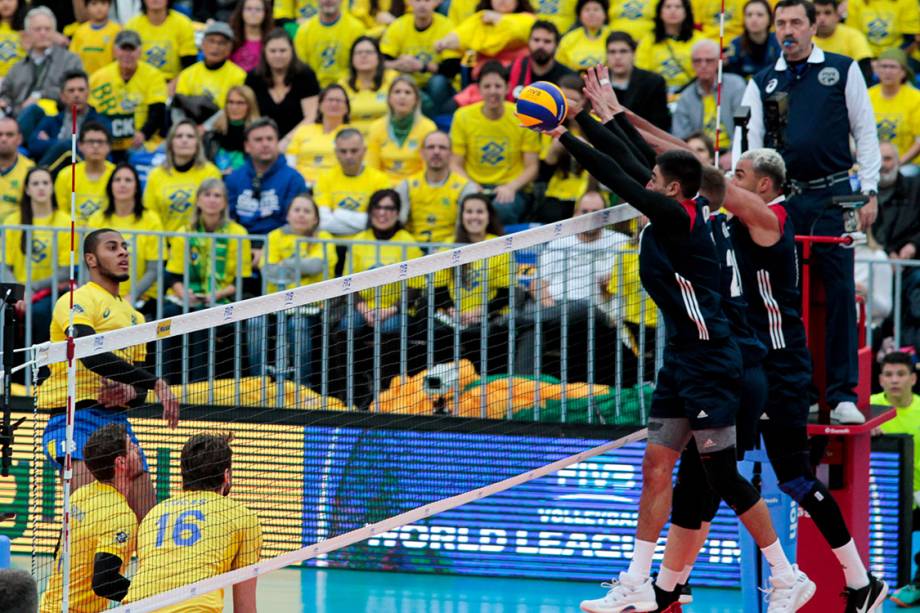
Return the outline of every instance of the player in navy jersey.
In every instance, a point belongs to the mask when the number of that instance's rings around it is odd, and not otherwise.
[[[751,484],[738,473],[735,458],[735,418],[739,407],[743,361],[723,311],[720,290],[720,269],[708,222],[708,208],[704,199],[698,196],[703,168],[693,154],[674,150],[655,157],[643,142],[621,130],[634,131],[621,113],[602,112],[606,125],[599,124],[584,110],[575,117],[593,147],[574,137],[563,126],[551,131],[588,172],[649,218],[640,240],[640,277],[646,291],[662,312],[667,330],[667,344],[652,403],[648,442],[643,463],[643,486],[633,555],[628,572],[621,573],[604,598],[582,602],[580,608],[590,613],[612,613],[659,610],[659,600],[668,605],[676,599],[676,593],[663,594],[651,581],[650,572],[656,542],[670,510],[672,469],[691,436],[695,439],[707,481],[735,511],[775,569],[788,569],[794,578],[788,590],[771,594],[771,611],[795,611],[798,587],[812,583],[799,571],[795,571],[782,552],[765,504]],[[590,70],[588,91],[604,88],[615,99],[613,91]],[[654,158],[655,163],[650,172],[646,164]]]

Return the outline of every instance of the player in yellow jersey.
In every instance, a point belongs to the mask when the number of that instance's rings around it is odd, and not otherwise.
[[[125,29],[132,30],[138,33],[142,41],[142,59],[161,71],[170,84],[172,93],[175,86],[174,80],[182,69],[191,65],[197,60],[198,49],[195,43],[194,29],[191,21],[181,13],[169,8],[169,0],[146,0],[140,4],[144,13],[134,17],[125,24]]]
[[[89,20],[78,27],[71,40],[69,50],[81,58],[84,70],[90,75],[113,60],[113,49],[116,35],[121,31],[121,27],[118,23],[109,20],[109,11],[111,4],[111,0],[89,0],[86,5]]]
[[[179,74],[172,104],[173,109],[182,110],[186,116],[194,120],[200,125],[223,107],[228,91],[233,87],[243,85],[247,72],[229,60],[234,36],[229,24],[215,20],[209,24],[205,30],[202,45],[204,60],[185,69]]]
[[[890,49],[883,52],[875,63],[875,70],[881,83],[868,89],[870,99],[875,116],[879,141],[892,143],[897,147],[900,158],[900,165],[910,164],[920,152],[920,92],[911,85],[914,76],[903,51],[899,49]]]
[[[456,112],[451,128],[452,150],[451,170],[459,175],[494,193],[494,203],[504,225],[518,223],[525,209],[524,189],[537,177],[540,145],[539,136],[531,130],[522,130],[514,114],[514,105],[506,100],[508,85],[507,76],[500,62],[492,60],[483,65],[480,75],[479,85],[483,98],[482,102],[463,107]]]
[[[98,613],[108,608],[111,601],[121,601],[126,595],[130,582],[126,576],[128,565],[135,549],[138,521],[127,500],[133,481],[144,474],[139,449],[122,424],[108,424],[93,432],[83,447],[84,463],[96,481],[79,489],[71,498],[71,568],[69,584],[69,610],[73,613]],[[63,576],[61,553],[59,549],[48,585],[42,597],[40,613],[60,613],[62,608]]]
[[[457,222],[460,201],[466,196],[474,192],[474,187],[470,182],[451,171],[449,163],[451,152],[451,143],[449,135],[439,130],[426,135],[421,148],[421,155],[425,165],[424,170],[401,182],[396,189],[402,204],[401,218],[406,224],[406,228],[420,243],[447,243],[452,241]]]
[[[105,66],[90,75],[90,104],[109,121],[112,128],[113,144],[113,153],[116,158],[126,156],[128,149],[137,148],[159,135],[163,128],[166,115],[167,87],[163,73],[146,62],[141,62],[141,40],[138,34],[131,30],[124,30],[116,36],[114,50],[116,61]]]
[[[367,228],[369,202],[372,195],[379,190],[386,189],[392,185],[392,181],[383,173],[365,164],[366,146],[360,132],[353,128],[347,128],[340,131],[335,138],[335,152],[338,163],[333,169],[322,174],[314,187],[314,195],[321,214],[321,228],[338,237],[349,237]]]
[[[75,184],[77,225],[83,227],[88,219],[97,211],[107,207],[105,188],[114,166],[106,159],[111,149],[111,138],[107,130],[100,123],[86,121],[78,135],[78,148],[84,160],[77,163],[74,170],[71,166],[65,166],[57,176],[55,183],[55,192],[58,202],[69,208],[71,198],[72,176],[76,176]]]
[[[294,45],[297,56],[314,70],[320,86],[324,88],[348,75],[351,47],[356,39],[364,33],[365,24],[342,9],[342,0],[318,0],[318,13],[300,26],[294,39]]]
[[[179,406],[167,383],[142,368],[146,355],[146,345],[141,345],[87,356],[77,361],[74,403],[75,413],[73,428],[73,490],[78,490],[92,481],[93,477],[84,463],[83,446],[91,435],[102,426],[112,423],[123,425],[134,444],[138,443],[127,418],[127,409],[145,403],[147,390],[154,390],[163,407],[163,417],[169,427],[176,428],[179,418]],[[83,265],[88,272],[90,281],[76,290],[73,296],[73,337],[80,337],[103,333],[143,323],[144,317],[119,296],[119,285],[129,278],[130,263],[127,243],[118,231],[103,229],[87,233],[83,243]],[[43,447],[49,460],[61,467],[67,449],[65,408],[68,402],[68,378],[66,361],[50,364],[51,375],[38,387],[37,407],[52,411],[43,435]],[[147,470],[146,457],[141,453],[144,474],[134,480],[127,494],[129,504],[139,518],[143,518],[155,501],[153,486]],[[70,318],[70,295],[58,298],[51,325],[51,342],[66,341]]]
[[[18,210],[24,187],[26,173],[34,166],[34,162],[23,155],[19,154],[19,147],[22,143],[22,136],[17,121],[10,117],[2,117],[0,121],[0,222]]]
[[[229,496],[233,483],[232,472],[232,453],[227,436],[204,433],[192,436],[183,447],[181,455],[182,492],[158,504],[140,525],[138,536],[138,568],[124,602],[130,603],[201,580],[257,563],[261,556],[262,532],[258,516]],[[159,613],[176,613],[194,611],[198,613],[221,613],[224,609],[224,597],[222,588],[193,598],[174,606],[158,609]],[[238,613],[256,613],[256,578],[233,585],[233,612]]]

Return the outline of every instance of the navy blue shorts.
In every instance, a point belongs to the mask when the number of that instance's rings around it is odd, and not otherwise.
[[[73,440],[74,438],[73,460],[83,461],[83,448],[90,436],[97,430],[109,424],[115,423],[124,426],[131,441],[138,446],[140,457],[144,471],[148,470],[147,461],[124,411],[114,411],[102,409],[89,408],[75,410]],[[47,459],[63,468],[63,461],[66,451],[66,414],[57,414],[50,418],[43,435],[43,446]]]
[[[688,418],[692,430],[709,429],[733,426],[740,407],[742,394],[743,363],[739,348],[733,338],[685,347],[667,346],[664,353],[663,364],[658,374],[658,379],[652,400],[650,416],[663,419],[676,418]]]
[[[807,426],[809,414],[810,400],[809,390],[812,382],[812,365],[808,349],[772,349],[762,363],[767,376],[768,396],[765,411],[770,420],[787,427],[798,428]]]
[[[755,448],[759,440],[759,421],[765,410],[768,394],[768,382],[766,374],[761,364],[745,367],[744,372],[740,405],[736,423],[737,449],[741,453]]]

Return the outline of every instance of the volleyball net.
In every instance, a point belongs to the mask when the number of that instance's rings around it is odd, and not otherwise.
[[[156,503],[177,499],[175,510],[157,506],[138,532],[139,567],[124,570],[136,582],[146,566],[169,565],[173,589],[163,593],[133,587],[123,611],[155,610],[292,565],[394,569],[430,564],[444,550],[461,554],[455,564],[486,564],[479,554],[512,538],[496,532],[471,537],[459,529],[438,527],[436,515],[577,466],[644,437],[644,425],[663,339],[655,306],[642,291],[638,276],[637,212],[625,205],[473,244],[424,252],[413,244],[307,244],[279,262],[267,260],[261,271],[267,294],[230,303],[219,279],[232,259],[245,255],[217,239],[169,246],[211,269],[204,280],[186,269],[170,297],[177,315],[73,340],[73,354],[78,363],[74,397],[78,411],[93,404],[130,405],[126,415],[145,455]],[[60,485],[45,424],[67,403],[66,342],[34,346],[35,398],[31,443],[29,512],[18,543],[29,542],[35,576],[44,582],[55,574],[54,554],[62,519]],[[239,517],[229,512],[206,517],[183,512],[180,500],[189,477],[181,450],[192,435],[204,431],[232,436],[232,502],[252,511],[263,535],[255,556],[226,562],[226,573],[201,575],[218,537],[239,529]],[[181,405],[179,426],[170,429],[153,390],[138,398],[121,398],[117,363],[135,362],[166,383]],[[78,563],[81,524],[104,504],[76,487],[72,499],[71,604],[85,586],[87,567]],[[136,534],[111,534],[130,560]],[[73,441],[63,441],[81,458],[79,429]],[[427,547],[412,545],[422,533]]]

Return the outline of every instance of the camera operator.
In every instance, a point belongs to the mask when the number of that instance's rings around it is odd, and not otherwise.
[[[845,56],[825,52],[811,42],[816,33],[815,6],[808,0],[781,0],[775,7],[776,35],[784,53],[774,65],[758,73],[749,83],[742,102],[751,109],[748,138],[750,148],[773,147],[782,154],[789,172],[791,194],[788,209],[797,234],[839,236],[845,232],[843,210],[834,204],[834,198],[853,194],[848,171],[858,161],[861,191],[869,200],[858,212],[859,229],[868,230],[876,216],[880,157],[874,116],[864,80],[857,62]],[[841,423],[863,423],[865,419],[855,405],[856,396],[853,390],[858,381],[856,320],[853,251],[836,245],[817,245],[813,251],[812,270],[823,280],[827,301],[825,364],[827,381],[826,398],[833,410],[831,417]],[[852,156],[849,142],[851,134],[856,144],[856,161]]]

